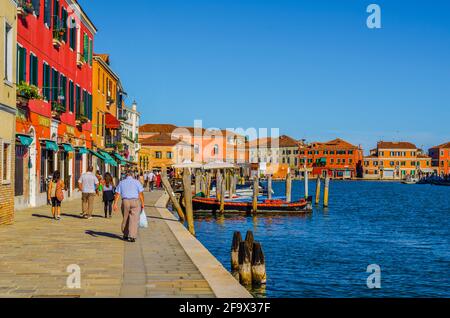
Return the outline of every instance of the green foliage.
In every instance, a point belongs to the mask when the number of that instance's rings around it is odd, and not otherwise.
[[[27,83],[22,81],[21,83],[17,85],[17,96],[25,98],[29,100],[33,99],[37,100],[42,98],[39,93],[39,89],[38,87],[34,85],[30,85]]]

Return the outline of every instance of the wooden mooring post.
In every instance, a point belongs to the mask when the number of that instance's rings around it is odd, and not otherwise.
[[[321,193],[321,180],[320,176],[317,178],[316,187],[315,204],[318,205],[319,205],[320,201]]]
[[[177,212],[178,215],[181,222],[185,222],[185,216],[183,211],[178,200],[177,199],[174,193],[172,186],[171,186],[167,176],[167,172],[163,168],[162,175],[162,181],[163,187],[164,187],[167,194],[168,194],[173,206]]]
[[[273,194],[273,190],[272,175],[269,175],[268,178],[268,200],[272,200]]]
[[[225,203],[226,187],[227,181],[225,177],[222,181],[222,183],[220,189],[221,193],[220,194],[220,208],[219,212],[223,214],[225,211]]]
[[[238,271],[239,269],[239,251],[240,243],[244,242],[243,241],[242,238],[241,233],[237,231],[237,232],[234,233],[233,238],[231,250],[231,267],[232,271]]]
[[[207,172],[206,173],[206,193],[205,193],[207,198],[210,198],[211,196],[211,175],[209,171]]]
[[[188,224],[188,229],[191,234],[195,236],[195,230],[193,213],[192,196],[191,174],[190,169],[185,168],[183,171],[183,180],[184,194],[185,204],[186,216]]]
[[[286,177],[286,202],[289,203],[292,201],[292,179],[290,171],[288,169],[288,173]]]
[[[325,180],[324,197],[324,206],[326,209],[329,205],[329,194],[330,178],[328,175]]]
[[[309,196],[309,174],[306,167],[305,168],[304,182],[305,194],[305,198],[306,200]]]
[[[196,169],[195,176],[195,195],[199,194],[201,192],[201,188],[202,176],[201,171],[198,169]]]
[[[258,211],[258,206],[259,188],[259,178],[255,176],[254,178],[253,187],[253,194],[252,209],[252,213],[256,214]]]
[[[252,274],[252,281],[254,285],[259,285],[257,286],[265,285],[267,281],[267,278],[265,262],[265,257],[262,248],[261,244],[257,242],[255,242],[253,246],[252,253],[252,264],[251,268]]]
[[[252,280],[251,261],[252,260],[250,248],[246,242],[241,242],[239,246],[239,273],[240,283],[245,286],[248,286],[252,284]]]

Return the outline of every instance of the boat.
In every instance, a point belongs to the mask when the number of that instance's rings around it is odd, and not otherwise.
[[[419,178],[408,176],[403,182],[402,180],[402,184],[410,185],[414,185],[419,183]]]
[[[264,199],[259,198],[257,207],[257,214],[305,214],[312,213],[312,196],[307,199],[302,199],[298,201],[289,203],[281,199],[274,199],[270,200],[263,198]],[[239,213],[252,214],[253,204],[252,199],[248,197],[240,197],[230,200],[226,200],[224,204],[225,213]],[[193,198],[193,209],[196,213],[205,212],[210,212],[217,213],[220,209],[220,201],[215,198],[206,198],[197,196]]]

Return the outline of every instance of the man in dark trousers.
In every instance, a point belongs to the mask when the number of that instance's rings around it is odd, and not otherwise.
[[[137,180],[133,178],[133,171],[128,171],[125,179],[120,182],[116,190],[114,205],[114,211],[118,211],[118,202],[122,197],[122,212],[123,216],[122,231],[124,236],[124,240],[130,242],[135,242],[137,238],[139,225],[140,215],[145,206],[144,199],[144,189],[142,184]]]

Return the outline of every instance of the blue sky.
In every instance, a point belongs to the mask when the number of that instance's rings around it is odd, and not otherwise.
[[[110,53],[113,68],[119,73],[129,95],[129,102],[137,99],[144,123],[173,123],[179,125],[193,125],[194,119],[203,119],[205,127],[254,127],[281,128],[281,133],[313,141],[324,141],[338,137],[363,145],[366,150],[373,148],[378,140],[408,140],[426,148],[450,140],[450,1],[411,1],[309,0],[135,0],[130,2],[98,0],[79,0],[99,30],[95,42],[95,53]],[[382,30],[369,30],[366,25],[366,8],[371,3],[380,4],[382,11]]]

